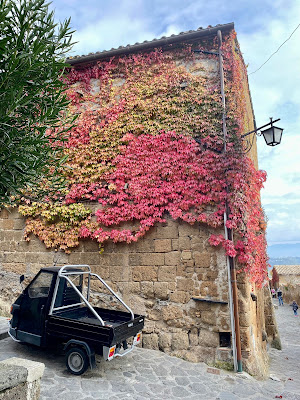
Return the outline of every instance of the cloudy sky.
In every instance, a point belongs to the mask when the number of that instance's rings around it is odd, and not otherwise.
[[[268,245],[279,243],[300,243],[300,91],[300,26],[292,36],[260,70],[254,73],[289,37],[300,23],[300,0],[209,0],[67,0],[54,0],[51,7],[55,9],[55,18],[61,21],[71,16],[72,26],[76,31],[74,38],[78,43],[74,46],[73,55],[99,51],[169,35],[212,25],[234,22],[245,61],[248,66],[249,79],[257,126],[261,126],[268,122],[270,117],[282,119],[276,124],[285,129],[281,145],[274,148],[266,146],[262,137],[258,138],[259,167],[267,171],[268,179],[262,194],[262,202],[268,218]]]

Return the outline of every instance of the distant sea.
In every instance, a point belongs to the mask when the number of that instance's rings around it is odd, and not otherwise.
[[[268,262],[272,265],[300,265],[300,243],[283,243],[281,244],[276,244],[268,246],[268,254],[270,258]]]

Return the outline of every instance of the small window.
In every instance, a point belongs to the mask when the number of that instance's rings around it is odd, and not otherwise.
[[[231,347],[231,336],[230,332],[219,332],[220,346],[221,347]]]
[[[37,298],[48,297],[50,286],[52,281],[53,275],[52,273],[41,272],[36,279],[32,282],[28,288],[28,293],[30,298]]]

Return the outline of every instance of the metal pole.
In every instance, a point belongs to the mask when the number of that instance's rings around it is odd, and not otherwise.
[[[226,256],[227,260],[229,293],[230,309],[233,349],[234,363],[235,372],[242,372],[242,362],[241,349],[240,332],[239,323],[238,300],[237,290],[236,271],[233,257]],[[223,58],[221,49],[222,43],[222,34],[219,29],[217,33],[219,48],[219,65],[220,73],[221,91],[223,111],[222,119],[223,125],[224,147],[224,153],[226,153],[226,140],[227,136],[226,117],[226,106],[224,85],[224,81]],[[229,240],[233,240],[232,230],[227,228],[226,224],[228,213],[228,204],[226,200],[224,216],[224,220],[225,238]]]

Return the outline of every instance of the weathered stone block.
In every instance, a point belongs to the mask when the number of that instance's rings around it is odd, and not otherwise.
[[[190,295],[184,291],[176,291],[172,293],[171,292],[169,298],[171,302],[182,303],[187,303],[190,299]]]
[[[4,270],[13,272],[20,275],[25,274],[27,269],[26,264],[22,263],[2,263],[2,265],[1,265]]]
[[[69,256],[69,260],[70,264],[75,264],[73,265],[80,264],[84,264],[83,257],[83,253],[79,252],[72,252]]]
[[[192,256],[192,252],[188,250],[185,250],[181,252],[181,260],[185,261],[186,260],[191,260]]]
[[[205,280],[214,281],[218,278],[218,271],[216,270],[207,269],[207,270],[204,276],[205,278]]]
[[[239,322],[241,327],[249,327],[250,325],[250,314],[248,313],[239,313]]]
[[[196,267],[205,268],[210,268],[211,256],[210,254],[205,252],[201,253],[201,252],[194,251],[193,257],[194,255],[195,265]]]
[[[137,266],[141,265],[141,261],[140,254],[138,254],[132,253],[134,254],[129,254],[129,265],[133,266]]]
[[[145,323],[143,330],[143,333],[154,333],[155,327],[155,322],[147,319],[146,318]]]
[[[214,311],[201,311],[201,321],[209,325],[216,325],[216,315]]]
[[[11,214],[8,210],[9,209],[3,208],[1,208],[0,211],[0,217],[1,219],[5,219],[9,218]]]
[[[156,333],[152,333],[150,334],[143,334],[142,339],[142,344],[144,348],[153,349],[158,349],[158,336]]]
[[[218,290],[217,285],[213,282],[209,281],[205,281],[201,283],[200,289],[201,295],[205,297],[210,296],[208,297],[217,298],[218,296]]]
[[[189,236],[191,239],[193,235],[197,235],[198,234],[198,230],[196,226],[195,225],[191,225],[183,221],[179,221],[178,226],[179,237]]]
[[[24,220],[20,219],[15,219],[13,222],[13,229],[16,230],[23,230],[25,226]]]
[[[138,282],[128,282],[128,289],[129,293],[140,294],[141,291],[140,287],[140,283]]]
[[[154,296],[154,289],[153,282],[149,282],[148,281],[144,282],[141,282],[140,287],[141,285],[141,295],[144,297],[149,298],[153,298]]]
[[[161,315],[161,311],[157,309],[152,309],[148,311],[147,318],[150,320],[156,321],[160,321],[162,316]]]
[[[168,299],[169,295],[169,291],[168,284],[167,282],[154,282],[154,296],[159,299],[164,300]]]
[[[242,350],[246,350],[250,348],[250,343],[252,342],[250,333],[248,328],[244,329],[245,328],[241,328],[240,331],[241,342],[241,346]]]
[[[125,266],[110,266],[109,269],[109,277],[111,281],[116,282],[120,281],[124,282],[125,281],[129,281],[130,277],[130,268]]]
[[[195,346],[198,346],[199,342],[199,338],[198,333],[194,333],[190,332],[189,335],[189,339],[190,345],[191,347]]]
[[[162,238],[163,239],[177,239],[178,237],[178,229],[177,224],[173,223],[170,221],[168,221],[168,225],[166,226],[158,226],[157,229],[156,234],[156,238],[158,239]]]
[[[216,359],[223,362],[233,362],[232,352],[231,348],[221,348],[219,347],[216,352]]]
[[[191,248],[191,241],[190,237],[186,236],[182,237],[181,235],[179,238],[179,249],[182,250],[190,250]]]
[[[218,347],[219,345],[219,335],[218,333],[203,329],[200,330],[199,339],[199,345],[203,346],[214,347]]]
[[[216,349],[212,347],[202,346],[198,345],[200,346],[195,347],[193,350],[198,362],[204,362],[209,364],[213,364],[215,360],[216,350]]]
[[[108,266],[96,265],[92,267],[91,267],[93,272],[94,272],[99,275],[99,276],[105,280],[109,278],[110,274],[110,267]]]
[[[203,238],[197,236],[193,236],[191,239],[191,250],[201,252],[203,252],[204,248],[204,245]]]
[[[83,241],[83,247],[85,252],[98,252],[99,254],[99,243],[98,243],[95,241],[89,240],[85,240],[87,241]]]
[[[14,227],[14,220],[12,219],[3,219],[2,222],[2,229],[5,230],[12,230]]]
[[[154,251],[157,252],[168,252],[172,251],[172,244],[171,239],[156,239],[158,240],[154,240]]]
[[[219,319],[219,320],[218,324],[219,328],[220,331],[224,331],[225,332],[229,330],[230,328],[230,322],[229,315],[227,318],[223,316]]]
[[[172,350],[185,350],[189,348],[189,338],[187,333],[185,332],[180,332],[176,333],[173,333],[172,338],[171,346]]]
[[[160,266],[158,269],[158,281],[162,282],[175,281],[176,277],[176,268],[172,266]]]
[[[191,271],[194,272],[194,261],[193,259],[190,259],[186,260],[182,260],[182,264],[184,267],[186,272],[190,273]]]
[[[189,278],[177,278],[176,282],[177,290],[182,291],[192,292],[194,288],[194,283],[193,279]]]
[[[138,241],[131,244],[129,245],[131,246],[126,245],[130,253],[143,253],[143,252],[147,253],[154,252],[154,240],[147,235],[146,238],[138,240]]]
[[[179,239],[172,239],[172,251],[178,250],[179,248]]]
[[[171,320],[175,320],[183,317],[183,312],[181,308],[177,306],[173,305],[168,305],[163,307],[162,308],[161,313],[162,311],[162,316],[163,320],[167,321]]]
[[[148,266],[135,266],[137,267],[132,267],[132,277],[133,281],[157,281],[158,269],[158,267]]]
[[[164,265],[164,254],[160,253],[141,253],[140,256],[140,265],[147,266],[157,266]]]
[[[129,265],[129,255],[125,253],[117,253],[115,254],[109,254],[108,261],[110,263],[105,265],[118,266],[124,266]],[[103,252],[103,254],[99,254],[100,258],[99,259],[99,264],[102,264],[102,258],[104,254]]]
[[[52,253],[45,252],[43,253],[26,253],[25,256],[25,262],[28,263],[40,263],[45,265],[45,264],[49,265],[53,264],[53,260],[54,254]],[[17,255],[20,256],[22,255],[21,253]],[[24,261],[24,256],[23,256],[23,260],[21,261]]]
[[[159,343],[159,349],[164,351],[165,349],[169,349],[171,347],[171,343],[172,337],[171,333],[165,332],[160,332],[159,336],[159,340],[158,345]]]
[[[170,266],[177,266],[179,264],[180,260],[180,252],[178,251],[171,251],[173,252],[166,253],[165,256],[165,265]]]

